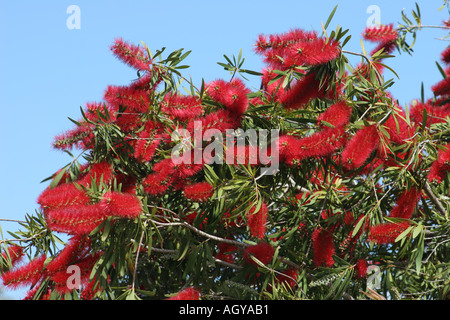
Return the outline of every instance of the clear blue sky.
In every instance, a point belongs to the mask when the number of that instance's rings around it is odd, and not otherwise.
[[[203,1],[155,1],[151,0],[113,1],[96,0],[92,1],[73,0],[69,1],[0,1],[0,218],[23,219],[25,212],[33,213],[37,207],[36,200],[45,186],[39,182],[70,161],[68,155],[51,149],[53,136],[73,127],[67,117],[80,118],[79,108],[87,102],[100,101],[107,84],[124,85],[136,77],[135,72],[114,58],[108,48],[116,36],[137,44],[143,41],[154,51],[164,46],[169,50],[182,48],[193,50],[186,63],[192,67],[184,72],[198,82],[229,75],[215,63],[223,60],[222,55],[237,54],[241,47],[246,58],[246,68],[259,71],[262,66],[260,58],[253,53],[252,47],[258,34],[284,32],[292,28],[321,30],[321,21],[325,22],[333,7],[338,3],[338,10],[329,28],[333,30],[338,23],[354,36],[345,49],[360,52],[360,36],[370,15],[366,11],[371,4],[380,7],[381,23],[397,25],[401,20],[401,9],[410,16],[415,1],[388,0],[305,1],[301,0],[279,1],[253,0]],[[388,62],[400,76],[392,90],[393,94],[403,105],[420,96],[420,85],[423,80],[426,96],[430,96],[430,86],[441,78],[434,63],[449,42],[436,40],[446,34],[441,30],[430,29],[419,32],[413,57],[404,54]],[[422,12],[423,24],[439,24],[448,17],[447,7],[438,12],[443,0],[418,1]],[[80,29],[67,29],[67,7],[74,4],[81,9]],[[6,239],[6,230],[17,230],[16,224],[0,222]],[[21,293],[7,292],[10,297],[19,298]]]

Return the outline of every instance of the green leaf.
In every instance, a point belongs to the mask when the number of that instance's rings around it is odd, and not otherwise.
[[[447,75],[443,69],[437,61],[434,63],[436,63],[436,67],[437,66],[439,71],[444,79],[448,78],[447,77]]]
[[[57,186],[66,172],[67,168],[72,164],[70,162],[69,164],[62,168],[56,175],[53,179],[51,183],[50,184],[49,188],[51,189]]]
[[[324,26],[324,29],[328,29],[327,28],[331,21],[334,16],[335,13],[337,9],[338,5],[336,5],[330,14]]]
[[[395,242],[399,242],[400,241],[407,236],[414,227],[413,226],[409,226],[408,228],[398,235],[396,239],[395,238]]]

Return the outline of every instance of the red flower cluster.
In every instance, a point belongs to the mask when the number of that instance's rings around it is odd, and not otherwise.
[[[447,76],[431,87],[435,97],[422,102],[417,101],[413,101],[410,113],[411,119],[419,126],[421,126],[424,119],[424,111],[427,115],[426,127],[436,123],[444,123],[449,116],[450,118],[450,104],[449,100],[450,96],[450,82],[449,78],[450,74],[450,47],[448,47],[441,53],[441,58],[445,65],[444,71]]]
[[[221,79],[212,82],[207,85],[206,90],[212,99],[221,104],[228,110],[236,115],[240,115],[244,113],[247,109],[249,104],[248,95],[250,91],[240,79],[235,78],[229,82],[227,82]]]
[[[195,183],[188,185],[184,188],[184,196],[188,199],[192,200],[193,201],[202,202],[206,201],[212,196],[214,191],[213,188],[209,183],[205,182],[198,182],[200,183]]]
[[[262,203],[262,204],[258,211],[256,213],[256,208],[252,207],[247,215],[247,224],[251,235],[254,237],[261,239],[264,237],[266,229],[266,225],[268,213],[268,211],[267,207],[265,203]]]
[[[368,240],[375,243],[380,244],[387,244],[394,243],[396,238],[405,230],[409,227],[409,222],[405,221],[400,223],[384,223],[377,225],[371,227],[369,233]]]
[[[394,28],[392,24],[388,25],[385,25],[369,27],[366,28],[363,34],[363,39],[374,42],[379,43],[377,47],[372,50],[371,54],[374,54],[382,49],[384,49],[383,53],[387,54],[391,52],[395,47],[395,43],[398,37],[398,32]]]
[[[200,298],[200,291],[199,291],[193,287],[189,287],[189,288],[184,289],[176,294],[167,299],[168,300],[199,300]]]
[[[299,29],[295,29],[283,34],[260,35],[256,44],[255,52],[264,55],[266,63],[273,69],[285,70],[293,66],[313,65],[318,65],[323,64],[335,59],[339,56],[340,52],[339,44],[334,40],[328,40],[324,38],[319,38],[315,32],[307,32]]]
[[[275,250],[271,245],[266,242],[261,242],[257,244],[252,246],[250,246],[245,248],[243,257],[245,262],[249,264],[257,266],[258,264],[252,258],[252,256],[265,265],[269,264],[272,260]]]
[[[333,255],[335,254],[334,239],[333,234],[328,230],[319,227],[314,230],[312,235],[312,239],[313,253],[314,254],[313,261],[316,267],[322,266],[331,267],[334,263]]]

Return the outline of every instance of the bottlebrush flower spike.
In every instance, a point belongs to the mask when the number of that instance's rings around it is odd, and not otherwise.
[[[450,144],[446,144],[443,148],[444,149],[439,150],[438,156],[436,161],[433,162],[430,168],[428,175],[428,180],[431,182],[436,182],[441,183],[445,177],[448,171],[449,173],[450,169]]]
[[[248,95],[250,91],[240,79],[235,78],[229,82],[227,82],[221,79],[211,82],[213,83],[208,84],[206,90],[210,97],[217,102],[221,103],[225,108],[236,115],[240,115],[246,111],[249,104]]]
[[[322,123],[322,120],[336,127],[342,127],[349,123],[352,111],[352,107],[348,105],[346,101],[340,101],[330,106],[327,110],[320,114],[317,120],[318,124],[323,128],[327,127]]]
[[[154,165],[153,169],[154,173],[149,174],[142,182],[144,187],[144,191],[148,194],[153,195],[160,195],[167,191],[174,181],[175,177],[174,176],[176,171],[175,166],[170,158],[159,161]]]
[[[339,43],[334,40],[328,40],[324,38],[316,38],[309,41],[301,41],[296,43],[291,46],[286,51],[286,57],[284,60],[285,65],[290,66],[296,65],[298,66],[307,65],[314,66],[324,64],[330,61],[334,60],[339,56],[340,52]]]
[[[394,29],[393,24],[388,24],[390,25],[374,26],[365,28],[363,35],[364,39],[369,41],[381,43],[385,43],[392,42],[396,40],[398,36],[398,32]]]
[[[450,78],[446,78],[440,81],[436,84],[432,86],[432,90],[436,96],[440,96],[449,95],[450,93]]]
[[[168,300],[199,300],[200,298],[200,291],[199,291],[193,287],[189,287],[191,288],[187,288],[179,292],[175,295],[167,299]]]
[[[368,265],[367,261],[363,259],[358,259],[355,266],[356,275],[355,273],[356,278],[361,279],[365,278],[367,277],[367,273]]]
[[[54,141],[52,145],[55,149],[64,150],[71,150],[74,148],[82,149],[86,149],[92,147],[93,143],[95,137],[94,136],[91,128],[87,124],[83,124],[75,128],[62,133],[54,137]]]
[[[415,100],[411,107],[410,114],[410,118],[417,126],[421,126],[423,121],[423,115],[425,110],[427,114],[427,121],[426,126],[430,126],[431,124],[442,123],[446,122],[446,118],[450,116],[450,110],[447,108],[445,108],[433,105],[429,102],[423,103]]]
[[[202,202],[206,201],[213,195],[214,191],[213,187],[207,182],[200,182],[198,183],[194,183],[189,185],[185,187],[183,191],[186,198],[196,202]]]
[[[269,264],[272,261],[275,250],[271,245],[266,242],[261,242],[257,244],[252,246],[250,246],[245,248],[243,257],[245,262],[249,264],[257,266],[258,265],[255,260],[252,259],[252,255],[253,256],[258,260],[265,265]]]
[[[364,163],[377,148],[379,146],[380,140],[377,129],[376,125],[370,125],[358,130],[354,136],[350,140],[347,144],[342,153],[342,159],[344,167],[350,170],[355,169],[361,167]]]
[[[450,64],[450,46],[448,47],[441,53],[441,57],[442,61],[446,63],[446,64]]]
[[[51,209],[55,209],[75,205],[89,204],[90,198],[84,190],[78,188],[72,183],[66,183],[57,186],[53,188],[48,188],[43,191],[39,196],[37,201],[43,210]]]
[[[251,236],[261,239],[264,237],[266,230],[266,226],[268,211],[266,204],[262,202],[262,205],[256,213],[256,208],[252,207],[249,211],[246,217],[247,219],[247,223]]]
[[[405,221],[400,223],[384,223],[370,227],[369,231],[368,240],[377,244],[387,244],[394,243],[396,238],[405,230],[409,227],[409,222]]]
[[[140,133],[137,141],[134,148],[134,156],[138,161],[143,162],[147,162],[151,161],[157,149],[161,142],[162,136],[161,134],[157,133],[159,131],[152,131],[150,132],[145,130]]]
[[[100,202],[100,204],[104,206],[107,215],[116,217],[120,217],[124,218],[133,219],[139,216],[142,212],[142,205],[140,200],[136,195],[112,191],[104,194]]]
[[[313,258],[313,262],[316,267],[323,266],[330,267],[334,264],[334,260],[332,256],[335,254],[334,239],[332,233],[328,230],[318,227],[313,232],[312,236]]]
[[[25,286],[37,283],[43,276],[44,264],[46,257],[44,254],[35,258],[25,265],[15,269],[6,272],[0,277],[3,281],[4,285],[14,288],[21,286]]]
[[[9,261],[12,267],[21,260],[24,255],[23,249],[21,246],[17,245],[12,245],[8,247],[7,247],[6,251],[2,253],[2,260],[0,260],[0,262],[6,261],[10,260]],[[0,264],[0,271],[2,271],[2,264]]]
[[[104,94],[104,98],[115,111],[118,111],[120,106],[127,107],[127,112],[134,112],[143,113],[147,111],[151,103],[149,95],[146,91],[140,90],[130,86],[108,86]]]
[[[317,80],[315,72],[311,72],[292,83],[289,89],[282,91],[277,99],[277,101],[283,105],[286,109],[295,110],[303,108],[312,100],[318,98],[336,99],[340,94],[342,88],[340,83],[337,84],[336,89],[327,91],[328,76],[320,82],[320,80]]]
[[[141,70],[149,70],[152,62],[147,53],[143,49],[132,44],[127,43],[121,38],[116,38],[114,44],[110,47],[115,56],[128,65],[136,69]]]
[[[106,184],[111,182],[114,178],[114,174],[112,165],[105,161],[101,161],[103,162],[95,163],[91,164],[89,168],[87,173],[86,173],[76,181],[78,184],[89,187],[92,182],[99,184],[101,181]]]
[[[99,203],[91,205],[85,205],[71,206],[53,210],[49,210],[47,214],[47,224],[50,229],[54,231],[75,235],[81,235],[90,233],[94,229],[107,217],[104,206]]]
[[[409,190],[405,190],[400,196],[396,204],[389,213],[389,217],[401,218],[406,219],[410,219],[412,216],[416,207],[418,201],[419,201],[421,194],[419,188],[413,187]]]
[[[203,107],[199,98],[194,96],[184,96],[176,94],[172,95],[168,94],[165,97],[161,107],[161,111],[181,121],[185,121],[189,119],[195,118],[203,114]]]
[[[89,239],[82,235],[74,235],[69,241],[66,245],[51,262],[47,264],[46,269],[49,273],[55,273],[64,270],[65,272],[67,267],[88,254],[90,242]]]

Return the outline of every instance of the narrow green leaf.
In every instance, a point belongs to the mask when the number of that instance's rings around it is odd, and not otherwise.
[[[338,5],[336,5],[330,14],[324,26],[324,29],[328,29],[327,28],[331,21],[334,16],[335,13],[337,9]]]

